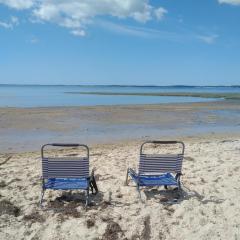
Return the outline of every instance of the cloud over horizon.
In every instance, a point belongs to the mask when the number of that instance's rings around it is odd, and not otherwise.
[[[87,33],[87,28],[93,24],[101,27],[113,32],[139,37],[158,38],[176,41],[183,41],[183,39],[197,39],[207,44],[211,44],[215,43],[219,36],[215,33],[209,34],[203,34],[195,32],[190,33],[185,36],[185,34],[172,31],[161,31],[147,28],[140,26],[131,26],[123,24],[119,24],[110,20],[104,20],[103,16],[110,16],[110,19],[131,19],[138,23],[142,23],[143,24],[152,20],[161,21],[168,12],[168,10],[160,6],[153,6],[150,2],[150,0],[100,0],[0,0],[0,3],[12,9],[19,11],[26,11],[28,20],[34,23],[44,22],[53,23],[64,28],[68,29],[70,34],[79,37],[84,37]],[[19,24],[19,20],[11,16],[9,21],[0,19],[0,27],[7,29],[13,29],[13,27]],[[240,0],[215,0],[220,4],[240,5]]]
[[[0,0],[0,3],[17,10],[29,10],[31,16],[35,21],[50,22],[69,29],[73,35],[82,36],[86,35],[86,29],[89,24],[93,23],[96,17],[109,16],[121,19],[125,19],[129,18],[141,23],[145,23],[151,20],[161,20],[168,11],[162,7],[155,7],[150,4],[148,0],[124,0],[126,1],[118,0],[101,0],[103,1],[95,0],[49,0],[45,1],[39,0]]]
[[[5,5],[11,8],[14,8],[20,10],[24,9],[28,9],[32,7],[33,6],[35,2],[38,2],[35,0],[0,0],[0,3]]]

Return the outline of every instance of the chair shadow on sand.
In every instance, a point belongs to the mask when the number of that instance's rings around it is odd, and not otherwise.
[[[146,201],[153,199],[160,202],[160,203],[170,205],[175,204],[179,204],[183,201],[190,200],[188,199],[194,198],[203,204],[213,203],[217,204],[221,204],[225,199],[218,199],[214,197],[207,198],[199,193],[195,190],[192,190],[183,185],[181,190],[173,189],[175,188],[170,188],[166,189],[153,187],[151,188],[142,189],[142,193]],[[53,200],[47,200],[47,205],[45,210],[54,210],[54,212],[62,212],[67,214],[71,214],[76,211],[76,208],[80,207],[84,209],[85,207],[85,194],[82,192],[71,191],[69,192],[64,192]],[[90,194],[90,201],[89,205],[87,209],[103,210],[110,206],[120,207],[125,206],[130,204],[126,203],[119,199],[109,199],[109,201],[104,200],[104,194],[100,191],[95,195]]]
[[[62,192],[60,196],[56,197],[54,200],[46,200],[47,202],[45,210],[53,210],[56,212],[64,212],[71,207],[72,208],[76,208],[81,207],[87,209],[85,206],[85,194],[82,192],[71,191],[67,192]],[[102,192],[98,192],[96,195],[90,194],[90,200],[88,208],[90,208],[98,206],[105,201],[103,201],[103,196],[104,196]]]
[[[155,199],[159,199],[160,202],[164,204],[179,204],[183,201],[188,200],[192,198],[196,199],[203,204],[211,203],[220,204],[226,200],[222,199],[218,199],[214,197],[208,198],[207,198],[203,195],[199,194],[196,190],[191,190],[185,186],[183,184],[183,186],[180,191],[176,188],[163,189],[153,188],[144,189],[143,191],[146,197],[146,200]]]

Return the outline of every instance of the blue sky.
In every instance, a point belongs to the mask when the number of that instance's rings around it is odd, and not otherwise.
[[[25,0],[0,0],[0,83],[35,84],[120,84],[153,85],[174,85],[178,84],[199,85],[225,85],[240,84],[240,29],[238,25],[240,21],[240,0],[203,0],[199,1],[187,0],[162,0],[156,1],[136,0]]]

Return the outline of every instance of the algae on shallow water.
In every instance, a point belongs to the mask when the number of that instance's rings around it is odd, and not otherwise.
[[[168,93],[160,92],[151,93],[131,92],[64,92],[67,94],[72,94],[91,95],[99,95],[118,96],[164,96],[183,97],[191,97],[210,98],[222,98],[228,100],[240,100],[240,93],[208,93],[198,92],[200,93],[192,92],[166,92]]]

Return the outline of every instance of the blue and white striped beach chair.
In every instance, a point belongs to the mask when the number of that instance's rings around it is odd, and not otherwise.
[[[184,154],[185,146],[183,142],[175,141],[148,141],[141,144],[140,154],[140,158],[138,172],[137,174],[132,168],[128,168],[127,172],[126,181],[126,185],[128,185],[128,181],[129,175],[136,184],[140,196],[141,198],[140,191],[140,187],[157,186],[163,186],[167,189],[168,186],[175,186],[179,189],[181,188],[180,177],[182,174],[181,170],[182,168],[182,163]],[[153,144],[157,145],[162,144],[181,144],[181,153],[177,154],[148,154],[144,153],[143,149],[145,144]]]
[[[54,143],[52,144],[47,144],[43,145],[41,149],[42,163],[42,191],[40,203],[41,207],[45,191],[48,189],[57,190],[82,190],[86,191],[86,206],[88,205],[89,197],[89,190],[91,177],[89,173],[89,150],[88,146],[80,144],[68,144]],[[86,156],[82,157],[61,157],[63,158],[55,157],[45,157],[44,152],[46,146],[61,147],[80,147],[86,149]]]

